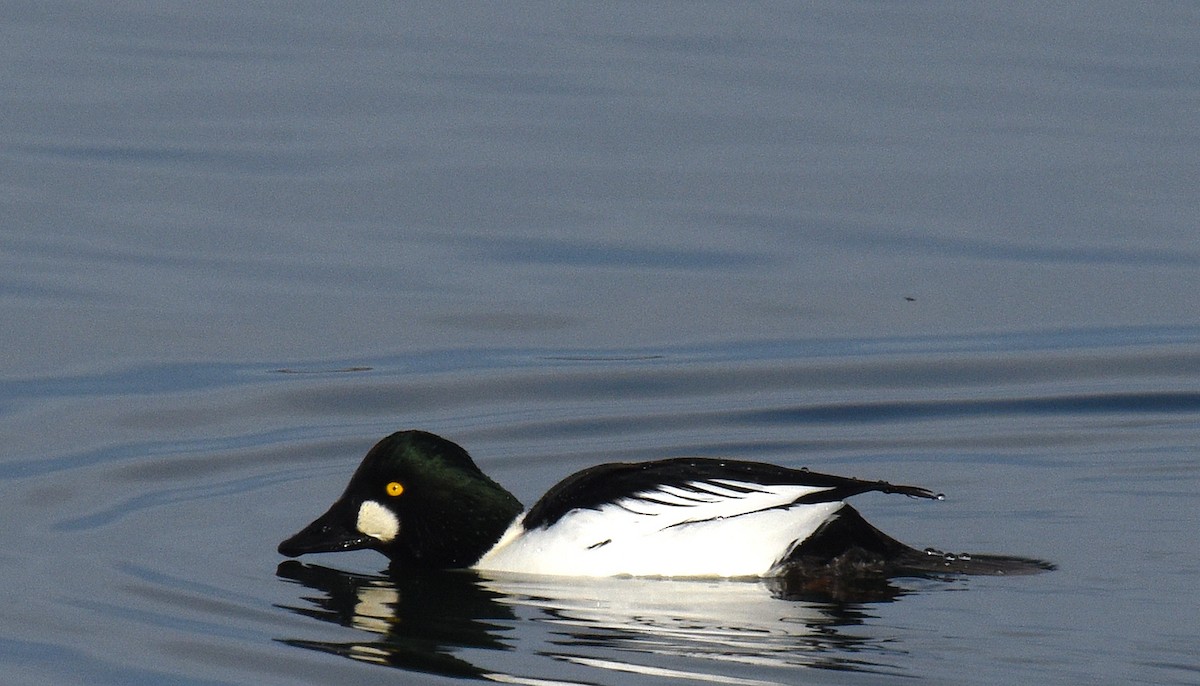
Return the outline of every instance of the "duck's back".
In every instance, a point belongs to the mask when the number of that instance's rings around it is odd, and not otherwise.
[[[603,465],[575,474],[551,489],[525,516],[517,519],[502,539],[473,566],[481,570],[579,576],[766,576],[778,573],[794,551],[846,506],[841,499],[865,491],[877,490],[931,498],[936,495],[919,488],[864,481],[751,462],[685,458],[652,462]]]

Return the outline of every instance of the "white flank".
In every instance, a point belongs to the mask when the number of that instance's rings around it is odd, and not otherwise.
[[[707,577],[766,576],[775,572],[776,563],[798,542],[806,539],[841,506],[841,502],[795,505],[795,499],[824,489],[791,485],[767,485],[722,480],[691,484],[696,490],[665,486],[608,504],[597,510],[582,509],[571,511],[550,527],[525,531],[518,518],[495,546],[474,565],[477,569],[490,571],[594,577],[623,575],[642,576]]]
[[[359,532],[385,542],[389,542],[395,539],[399,532],[400,523],[397,517],[384,506],[375,501],[367,500],[361,504],[357,518],[356,526]]]

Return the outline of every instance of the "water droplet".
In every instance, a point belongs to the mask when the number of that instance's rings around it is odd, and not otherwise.
[[[964,561],[969,561],[972,559],[970,555],[965,553],[962,553],[958,554],[958,559]]]

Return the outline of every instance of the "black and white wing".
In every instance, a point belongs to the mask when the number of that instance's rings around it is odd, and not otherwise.
[[[769,574],[795,548],[844,506],[842,499],[862,492],[877,491],[927,498],[939,497],[926,489],[853,479],[758,463],[710,459],[684,458],[653,462],[603,465],[579,472],[552,488],[475,566],[482,569],[577,575],[752,576]]]
[[[605,464],[578,472],[553,487],[529,510],[523,521],[527,529],[551,526],[570,511],[581,509],[596,509],[619,503],[635,506],[637,502],[682,507],[710,504],[724,500],[741,500],[743,506],[765,505],[814,504],[840,501],[857,494],[873,491],[901,494],[921,498],[938,499],[942,496],[923,488],[891,484],[883,481],[868,481],[763,463],[705,458],[678,458],[651,462]]]

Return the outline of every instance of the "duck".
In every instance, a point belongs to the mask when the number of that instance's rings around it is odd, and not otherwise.
[[[750,577],[863,575],[996,574],[1030,573],[1054,567],[1044,561],[1007,556],[946,554],[934,549],[917,550],[879,531],[844,500],[870,491],[940,501],[945,497],[925,488],[845,477],[765,463],[715,458],[674,458],[593,466],[566,477],[527,509],[510,492],[484,473],[462,446],[431,432],[405,429],[383,438],[366,454],[339,498],[320,516],[277,547],[286,558],[315,553],[373,549],[389,557],[391,568],[423,570],[471,569],[478,572],[585,577]]]

